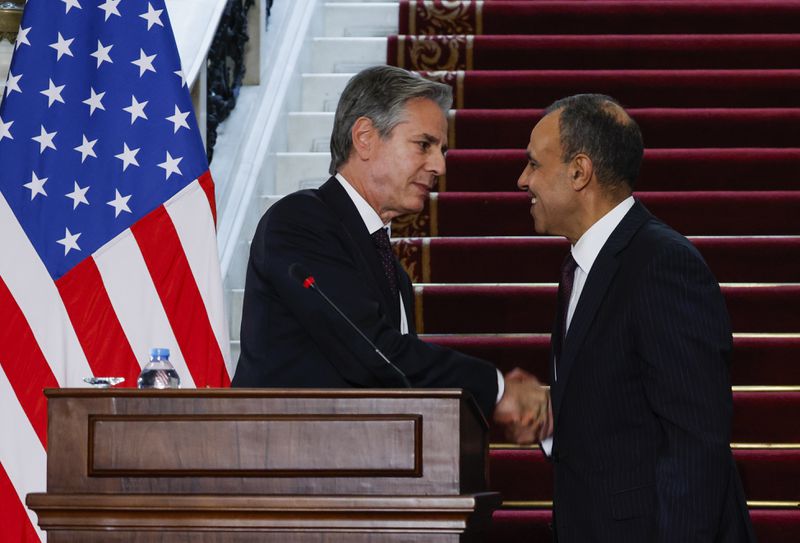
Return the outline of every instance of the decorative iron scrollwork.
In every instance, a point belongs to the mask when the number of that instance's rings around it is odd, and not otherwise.
[[[216,142],[218,125],[228,117],[235,106],[245,73],[245,46],[249,39],[247,24],[247,13],[254,4],[254,0],[228,0],[209,51],[207,63],[207,154],[210,163],[213,156],[213,149]],[[267,17],[273,0],[267,0]]]

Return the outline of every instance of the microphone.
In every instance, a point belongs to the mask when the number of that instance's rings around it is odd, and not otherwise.
[[[299,263],[294,263],[290,265],[288,270],[290,277],[301,283],[304,288],[313,290],[321,296],[350,326],[354,330],[361,336],[380,358],[393,370],[400,376],[405,387],[412,388],[412,387],[405,374],[383,354],[380,350],[342,311],[318,286],[313,276]]]

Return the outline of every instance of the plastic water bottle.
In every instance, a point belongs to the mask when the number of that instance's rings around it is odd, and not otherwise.
[[[169,360],[169,349],[165,348],[152,348],[150,351],[150,361],[142,370],[137,381],[137,385],[139,389],[155,389],[180,388],[180,378],[177,372]]]

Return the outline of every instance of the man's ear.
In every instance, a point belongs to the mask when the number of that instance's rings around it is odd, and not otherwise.
[[[591,159],[585,154],[580,153],[572,159],[569,169],[570,180],[574,190],[577,191],[583,190],[589,183],[593,175],[593,165]]]
[[[361,160],[366,160],[369,158],[374,146],[374,140],[377,132],[371,119],[367,117],[362,116],[355,121],[351,129],[351,136],[353,144],[353,150]]]

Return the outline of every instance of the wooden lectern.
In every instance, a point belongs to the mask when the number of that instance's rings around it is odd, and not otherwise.
[[[39,525],[48,532],[48,543],[183,542],[446,542],[483,541],[500,494],[486,492],[488,440],[486,423],[470,396],[458,390],[399,390],[217,389],[142,391],[131,389],[48,389],[48,459],[47,492],[27,496],[27,505],[38,514]]]

